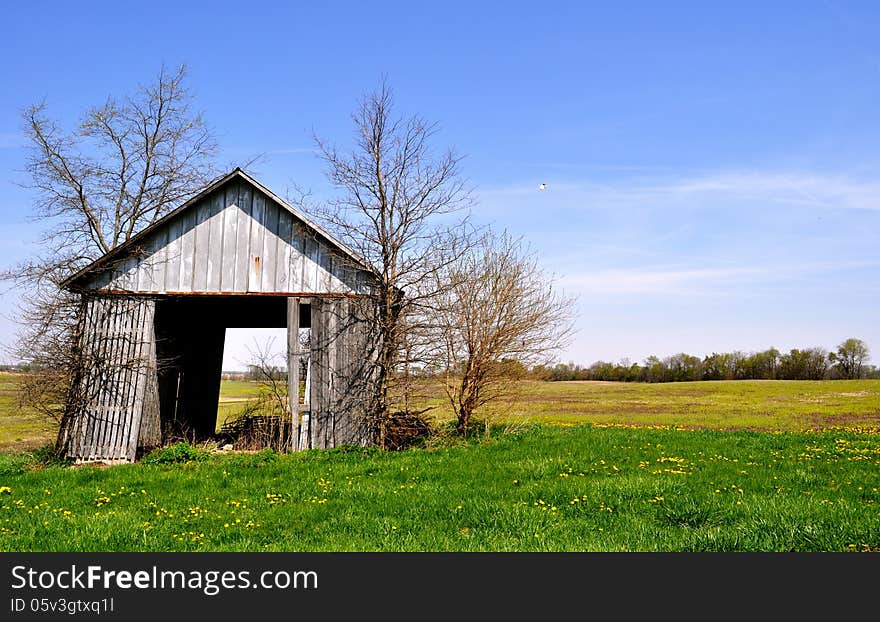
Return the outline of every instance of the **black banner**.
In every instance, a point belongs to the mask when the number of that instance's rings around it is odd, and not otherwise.
[[[561,616],[566,610],[588,619],[602,614],[621,615],[698,612],[709,608],[744,612],[758,606],[763,613],[791,614],[798,610],[815,614],[824,605],[838,616],[847,611],[857,612],[873,598],[880,556],[867,554],[720,554],[535,553],[3,553],[0,612],[1,620],[51,619],[55,617],[170,620],[187,619],[197,611],[199,619],[251,621],[254,615],[293,619],[305,615],[320,615],[330,620],[373,613],[380,619],[409,619],[427,613],[448,615],[486,613],[511,615],[515,619],[526,619],[526,615]]]

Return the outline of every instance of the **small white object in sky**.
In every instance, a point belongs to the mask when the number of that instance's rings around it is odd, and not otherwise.
[[[539,187],[540,190],[543,190],[547,188],[547,184],[545,183],[541,183]]]

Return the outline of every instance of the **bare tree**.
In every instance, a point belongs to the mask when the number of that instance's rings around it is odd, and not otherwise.
[[[440,276],[452,285],[433,310],[434,324],[437,333],[438,355],[445,373],[445,391],[457,419],[457,432],[464,437],[468,434],[475,410],[505,396],[515,385],[516,370],[549,362],[552,355],[565,345],[573,333],[574,299],[556,292],[551,276],[539,268],[536,257],[519,241],[506,234],[496,235],[489,231],[482,236],[480,244],[453,264]]]
[[[420,326],[419,319],[438,292],[431,284],[442,284],[435,276],[467,247],[465,232],[465,220],[447,216],[470,205],[470,194],[459,174],[460,157],[450,150],[436,156],[428,145],[438,128],[416,116],[401,119],[394,116],[391,88],[383,81],[377,90],[364,97],[353,115],[356,137],[354,147],[344,154],[320,138],[315,139],[331,182],[339,192],[338,197],[316,210],[332,232],[361,258],[379,277],[370,301],[373,309],[371,333],[376,335],[373,351],[375,367],[367,412],[368,424],[374,442],[384,447],[388,425],[396,411],[408,411],[411,388],[407,373],[419,352],[415,344]]]
[[[182,66],[170,72],[162,68],[154,80],[130,96],[120,99],[112,98],[84,113],[76,129],[68,132],[48,116],[46,101],[27,107],[22,114],[30,148],[26,166],[29,179],[24,185],[35,192],[33,219],[44,224],[41,255],[4,271],[0,276],[17,284],[23,291],[18,319],[23,328],[14,353],[40,370],[25,384],[24,397],[34,406],[57,418],[63,410],[72,370],[78,358],[74,336],[79,297],[59,289],[64,278],[131,238],[199,189],[216,172],[211,164],[215,149],[214,140],[201,115],[191,109],[191,97],[185,85],[186,69]]]

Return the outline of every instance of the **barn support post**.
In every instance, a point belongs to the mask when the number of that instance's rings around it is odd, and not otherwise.
[[[301,450],[300,443],[301,429],[299,406],[299,376],[301,355],[299,341],[300,307],[300,298],[291,296],[287,301],[287,353],[288,375],[288,400],[291,424],[289,438],[287,442],[289,450],[296,451]]]
[[[324,431],[328,412],[329,382],[326,335],[325,307],[326,301],[320,298],[313,298],[310,306],[311,312],[310,376],[309,448],[326,448]]]

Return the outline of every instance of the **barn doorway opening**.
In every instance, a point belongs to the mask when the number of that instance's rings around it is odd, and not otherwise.
[[[164,297],[157,300],[155,320],[160,416],[163,441],[167,442],[179,439],[197,443],[212,439],[217,431],[220,390],[227,329],[245,328],[264,329],[287,329],[287,298],[280,296],[209,296],[189,295]]]

